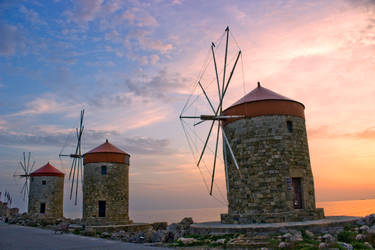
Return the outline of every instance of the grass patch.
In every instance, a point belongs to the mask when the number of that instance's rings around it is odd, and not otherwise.
[[[355,232],[347,231],[342,231],[344,232],[340,232],[337,237],[338,241],[341,241],[346,243],[350,243],[354,241],[355,239],[356,234]]]
[[[274,239],[271,238],[269,241],[269,247],[272,249],[278,249],[280,242],[280,240]]]
[[[364,244],[365,243],[359,242],[354,242],[352,243],[353,249],[373,249],[369,247]]]

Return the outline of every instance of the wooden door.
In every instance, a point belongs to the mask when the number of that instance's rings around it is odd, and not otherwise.
[[[292,178],[293,196],[293,205],[295,209],[302,209],[303,207],[302,189],[302,187],[301,178]]]
[[[46,204],[45,203],[41,203],[40,206],[40,213],[43,214],[45,213],[46,208]]]
[[[106,209],[106,201],[99,201],[99,217],[105,217]]]

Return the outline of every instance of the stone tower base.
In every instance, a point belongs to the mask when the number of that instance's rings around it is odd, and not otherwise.
[[[314,210],[309,210],[303,209],[299,210],[295,210],[287,212],[276,213],[248,214],[236,214],[232,215],[226,214],[221,214],[221,224],[241,224],[264,223],[272,223],[289,222],[302,221],[322,219],[324,218],[324,212],[323,208],[318,208]]]

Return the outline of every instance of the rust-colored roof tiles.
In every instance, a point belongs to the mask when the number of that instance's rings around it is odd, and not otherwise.
[[[47,164],[36,170],[29,175],[32,176],[59,176],[64,177],[65,174],[60,171],[53,166],[48,162]]]
[[[123,151],[112,144],[107,141],[109,140],[106,140],[106,142],[97,147],[90,151],[85,154],[102,153],[114,153],[123,154],[130,155],[124,151]]]
[[[230,106],[231,107],[239,105],[245,103],[260,101],[267,100],[283,100],[297,102],[287,97],[281,95],[275,92],[261,86],[259,82],[258,81],[258,86],[239,100]],[[301,103],[300,103],[300,104],[304,105]]]

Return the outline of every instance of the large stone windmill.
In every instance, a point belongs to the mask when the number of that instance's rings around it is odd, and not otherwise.
[[[227,162],[229,190],[227,190],[228,198],[228,214],[222,215],[222,223],[247,223],[297,221],[324,218],[323,209],[316,209],[315,205],[314,182],[311,168],[305,123],[304,108],[302,103],[292,100],[263,87],[258,83],[257,87],[238,101],[222,112],[225,116],[242,115],[241,119],[227,119],[221,122],[229,141],[233,147],[234,153],[240,166],[238,172],[231,161]]]
[[[214,102],[204,87],[204,83],[198,81],[197,86],[199,86],[211,110],[212,114],[192,115],[185,114],[193,104],[194,98],[190,98],[180,115],[181,120],[191,119],[195,120],[194,127],[206,122],[211,122],[206,139],[197,159],[197,166],[199,167],[207,150],[214,125],[217,124],[217,131],[214,143],[215,147],[211,179],[210,195],[212,196],[215,173],[215,168],[217,164],[219,140],[221,133],[223,150],[223,157],[227,188],[228,214],[221,214],[221,223],[238,223],[243,224],[254,223],[296,221],[319,219],[324,217],[323,209],[316,209],[313,177],[311,169],[305,123],[304,108],[303,104],[285,97],[263,87],[258,83],[257,87],[231,106],[223,110],[223,102],[241,54],[241,49],[238,52],[227,80],[226,78],[227,58],[229,29],[227,27],[223,71],[219,72],[217,68],[214,45],[211,45],[214,69],[216,76],[218,99],[218,105],[214,107]],[[193,140],[188,140],[189,146]]]

